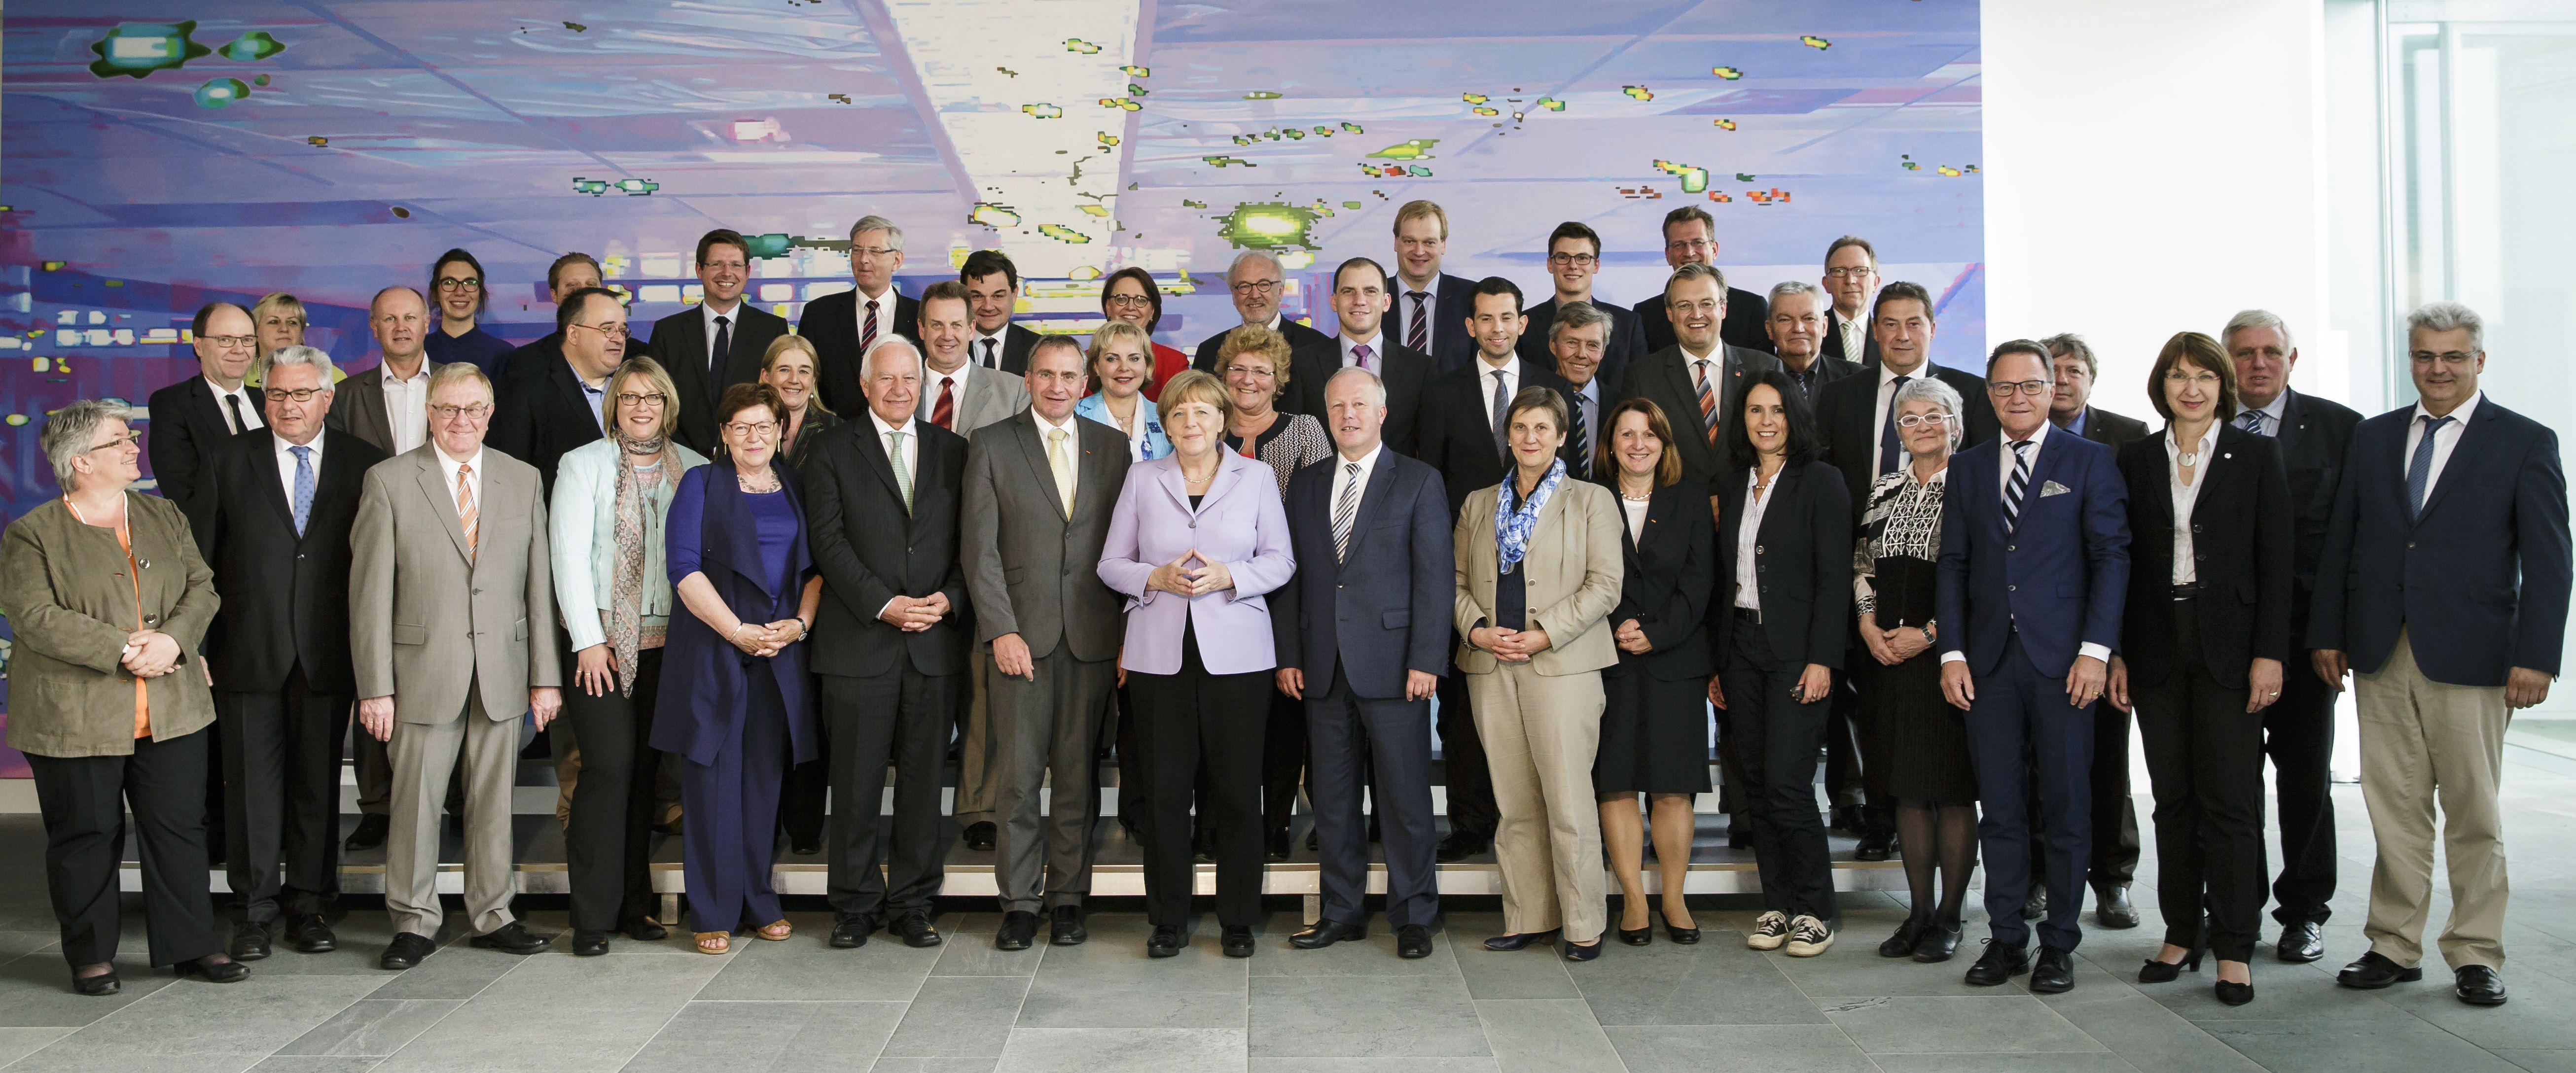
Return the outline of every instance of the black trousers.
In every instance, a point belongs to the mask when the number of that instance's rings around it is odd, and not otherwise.
[[[226,859],[229,887],[243,901],[243,920],[264,925],[282,916],[307,916],[325,912],[339,893],[339,746],[351,720],[351,696],[312,693],[300,665],[291,669],[282,692],[214,692],[213,699],[223,741]]]
[[[120,874],[129,805],[140,842],[147,941],[152,965],[160,968],[221,952],[209,894],[204,807],[208,744],[216,735],[209,729],[159,742],[138,738],[131,755],[57,758],[27,755],[47,836],[45,863],[49,896],[58,922],[65,961],[74,967],[113,961],[120,934]]]
[[[830,758],[832,806],[826,847],[829,899],[839,917],[868,916],[880,919],[907,912],[930,913],[944,877],[943,868],[950,845],[949,827],[941,807],[945,750],[959,712],[954,695],[967,686],[962,674],[925,676],[904,659],[894,673],[865,677],[818,675]],[[890,761],[895,773],[894,814],[890,838],[881,837],[884,788]]]
[[[2157,894],[2166,925],[2165,941],[2188,949],[2201,945],[2200,913],[2205,905],[2209,921],[2206,943],[2222,960],[2249,960],[2266,896],[2263,836],[2263,717],[2247,713],[2248,688],[2220,686],[2211,676],[2202,658],[2195,600],[2175,600],[2173,614],[2177,663],[2166,681],[2135,691],[2135,703],[2153,790],[2158,863]]]
[[[1274,686],[1265,738],[1263,788],[1264,830],[1269,834],[1284,837],[1291,825],[1294,806],[1302,780],[1311,787],[1309,738],[1303,702],[1278,691]]]
[[[1437,841],[1429,789],[1430,729],[1426,701],[1361,698],[1352,693],[1343,670],[1337,665],[1329,689],[1319,695],[1310,689],[1302,707],[1313,755],[1313,799],[1321,858],[1322,919],[1361,925],[1368,919],[1365,900],[1370,849],[1361,801],[1374,765],[1377,814],[1381,822],[1387,863],[1386,906],[1390,925],[1433,925],[1438,914]]]
[[[827,816],[827,805],[830,776],[828,719],[817,724],[823,728],[823,753],[813,761],[789,765],[782,789],[779,820],[793,845],[816,846],[823,842]]]
[[[2140,859],[2142,843],[2132,791],[2129,765],[2131,716],[2107,703],[2096,703],[2094,713],[2094,741],[2089,774],[2091,849],[2086,865],[2086,883],[2097,889],[2130,886]],[[2042,830],[2037,760],[2034,754],[2029,799],[2030,830]],[[2032,847],[2033,873],[2045,872],[2045,845],[2035,841]]]
[[[1217,864],[1216,909],[1222,926],[1251,926],[1259,923],[1263,872],[1262,763],[1275,676],[1269,671],[1219,675],[1205,671],[1192,630],[1182,637],[1183,663],[1176,675],[1129,673],[1141,785],[1147,807],[1142,824],[1148,919],[1154,926],[1186,926],[1195,880],[1191,804],[1203,766],[1209,783],[1204,801],[1214,814]]]
[[[2283,696],[2262,713],[2263,745],[2274,769],[2282,868],[2272,886],[2275,919],[2283,925],[2327,921],[2336,885],[2336,846],[2330,768],[2334,742],[2334,692],[2315,676],[2308,651],[2295,650],[2291,664],[2284,669]]]
[[[648,870],[660,753],[648,744],[657,701],[663,648],[641,649],[631,695],[622,694],[613,686],[601,696],[591,697],[579,684],[568,680],[563,690],[563,717],[571,720],[582,758],[581,774],[574,788],[566,839],[572,925],[576,930],[613,931],[626,919],[652,915],[652,893]]]
[[[1482,841],[1491,841],[1500,820],[1489,768],[1476,725],[1464,673],[1453,665],[1437,686],[1436,728],[1439,738],[1444,771],[1445,811],[1452,836],[1463,834]]]
[[[1832,922],[1838,915],[1827,835],[1815,798],[1816,765],[1830,710],[1830,698],[1800,703],[1792,694],[1807,664],[1777,658],[1766,630],[1750,612],[1738,612],[1722,675],[1730,725],[1745,778],[1744,798],[1752,814],[1751,838],[1761,881],[1765,909]]]

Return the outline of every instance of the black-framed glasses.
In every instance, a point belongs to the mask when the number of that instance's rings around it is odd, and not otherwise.
[[[1282,281],[1274,279],[1238,281],[1231,284],[1232,291],[1239,295],[1276,292],[1282,285]]]
[[[1548,255],[1548,262],[1553,265],[1570,265],[1580,267],[1589,267],[1598,263],[1598,255],[1587,253],[1575,253],[1553,252]]]
[[[435,282],[436,289],[443,292],[479,292],[482,288],[482,280],[478,277],[441,277]]]
[[[1865,278],[1875,273],[1875,268],[1871,266],[1844,266],[1842,267],[1830,267],[1825,270],[1825,275],[1830,278],[1843,279],[1852,279]]]
[[[1115,294],[1104,297],[1104,302],[1109,305],[1125,308],[1149,308],[1152,303],[1152,299],[1149,295]]]
[[[488,416],[493,410],[492,405],[479,403],[468,406],[457,406],[441,404],[430,404],[428,409],[431,416],[442,421],[452,421],[461,416],[470,421],[478,421]]]
[[[628,407],[643,406],[661,407],[667,403],[667,396],[660,392],[641,393],[629,392],[621,392],[615,398],[619,405]]]
[[[2017,393],[2036,397],[2048,395],[2054,387],[2052,381],[2044,380],[2031,380],[2018,382],[1993,382],[1989,384],[1989,391],[1997,397],[2008,398]]]
[[[264,389],[264,396],[267,401],[274,403],[291,401],[304,404],[319,395],[330,393],[331,388],[279,389],[271,387]]]

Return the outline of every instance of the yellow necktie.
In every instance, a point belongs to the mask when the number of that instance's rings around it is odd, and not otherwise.
[[[1066,441],[1070,434],[1067,430],[1061,428],[1049,430],[1049,461],[1062,504],[1068,518],[1072,515],[1075,498],[1075,472]]]

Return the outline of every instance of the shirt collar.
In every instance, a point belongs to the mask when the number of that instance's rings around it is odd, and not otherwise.
[[[1686,366],[1703,360],[1723,362],[1725,345],[1722,340],[1713,339],[1710,351],[1705,354],[1695,354],[1687,344],[1677,342],[1676,346],[1681,350]]]
[[[1368,346],[1372,357],[1383,357],[1385,350],[1383,342],[1383,330],[1364,339],[1354,340],[1345,335],[1338,339],[1342,353],[1346,358],[1351,355],[1355,347],[1363,345]]]
[[[227,391],[210,378],[201,373],[201,377],[206,383],[209,388],[218,398],[228,395],[239,396],[246,402],[252,401],[247,390],[247,382]]]
[[[973,355],[970,342],[965,359],[957,369],[948,373],[941,373],[929,367],[925,358],[923,370],[925,384],[933,384],[944,377],[956,382],[957,389],[961,392],[965,389],[965,383],[968,378],[978,367]]]
[[[2064,432],[2081,437],[2084,433],[2085,426],[2091,411],[2089,406],[2080,410],[2073,420],[2063,427]]]
[[[1385,445],[1383,441],[1355,462],[1360,468],[1360,475],[1363,479],[1370,475],[1386,449]],[[1340,466],[1347,466],[1355,461],[1342,456],[1337,446],[1332,455],[1333,460]]]
[[[2053,430],[2053,423],[2043,419],[2038,428],[2026,441],[2031,444],[2034,450],[2044,449],[2044,440]],[[2005,445],[2003,449],[2009,453],[2011,440],[2008,436],[1999,435],[1997,439]]]
[[[2190,453],[2205,455],[2213,446],[2219,434],[2222,422],[2213,421],[2197,440]],[[2173,426],[2168,425],[2163,438],[2170,452],[2182,453]]]
[[[469,465],[477,478],[484,473],[484,462],[485,448],[479,444],[473,456],[461,459],[449,454],[433,437],[427,441],[443,465],[441,477],[452,481],[457,465]]]
[[[1879,383],[1882,387],[1890,383],[1899,374],[1915,379],[1922,379],[1932,376],[1934,365],[1928,358],[1923,364],[1911,372],[1901,374],[1894,371],[1883,363],[1878,367]]]
[[[2465,428],[2483,399],[2483,392],[2479,391],[2447,415],[2461,427]],[[2414,407],[2409,424],[2419,423],[2424,419],[2432,416],[2420,401]]]
[[[1059,424],[1049,422],[1033,404],[1028,411],[1037,425],[1042,443],[1047,432],[1055,430],[1063,430],[1078,435],[1079,430],[1076,426],[1077,416],[1069,413],[1065,421]]]
[[[726,311],[719,312],[708,303],[702,300],[699,305],[703,320],[709,331],[711,340],[716,316],[727,317],[728,327],[741,325],[743,310],[748,303],[747,299],[738,299],[733,308]]]
[[[384,384],[398,386],[425,385],[430,369],[430,363],[424,358],[413,376],[407,379],[398,376],[391,370],[389,361],[380,357],[379,366],[380,377]]]
[[[1439,285],[1442,275],[1436,270],[1429,282],[1418,289],[1436,308]],[[1412,285],[1398,277],[1395,284],[1400,295],[1408,296],[1416,290]]]
[[[2285,414],[2287,401],[2292,392],[2286,386],[2267,406],[2254,408],[2254,412],[2262,413],[2268,418],[2271,427],[2277,428]]]
[[[863,309],[867,303],[873,301],[880,304],[881,312],[891,313],[890,309],[883,308],[895,304],[895,299],[900,296],[897,289],[890,280],[885,291],[877,294],[870,294],[854,285],[853,291],[856,296],[856,304]]]
[[[895,431],[901,431],[908,435],[914,434],[916,421],[914,417],[908,417],[900,428],[888,424],[871,408],[867,410],[868,417],[880,438]]]
[[[309,448],[311,458],[317,462],[323,451],[325,436],[317,434],[308,444],[293,444],[280,435],[275,434],[271,425],[273,445],[277,455],[284,456],[289,455],[293,448],[300,446]]]

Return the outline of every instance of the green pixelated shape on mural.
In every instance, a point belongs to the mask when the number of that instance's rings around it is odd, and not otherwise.
[[[178,69],[190,60],[210,54],[213,50],[190,39],[197,25],[191,20],[175,23],[120,23],[88,47],[100,58],[89,65],[93,75],[104,78],[120,75],[141,79],[156,71]]]

